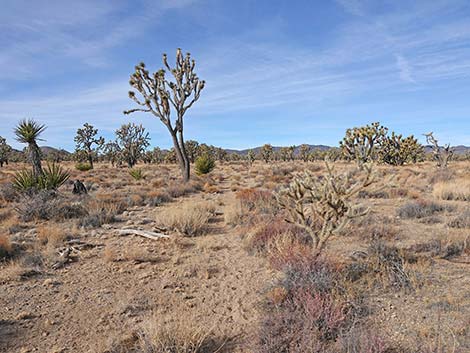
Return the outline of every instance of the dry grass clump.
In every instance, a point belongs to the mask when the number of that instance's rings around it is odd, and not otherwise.
[[[6,259],[7,258],[12,254],[13,250],[12,244],[11,244],[9,236],[5,235],[1,234],[3,235],[0,235],[0,260]]]
[[[153,319],[146,321],[139,330],[129,337],[119,342],[112,343],[105,353],[214,353],[219,351],[224,346],[211,337],[213,330],[202,325],[198,319],[188,316],[186,312],[174,316],[174,319],[165,321],[160,317],[156,315]]]
[[[157,215],[157,222],[164,227],[178,232],[186,236],[198,236],[207,233],[209,226],[209,222],[215,211],[215,205],[210,202],[187,202],[180,205],[173,205],[160,211]]]
[[[241,224],[243,219],[243,211],[240,203],[239,200],[235,200],[227,205],[224,210],[224,219],[226,224],[230,226],[236,226]]]
[[[40,243],[44,245],[55,246],[62,244],[66,240],[67,236],[63,230],[63,228],[58,225],[54,224],[50,224],[46,225],[42,225],[37,228],[37,238]]]
[[[449,221],[448,221],[447,225],[450,227],[455,228],[470,228],[470,209],[466,210]]]
[[[78,227],[90,228],[94,228],[99,227],[104,224],[112,223],[117,221],[117,215],[121,213],[125,210],[124,204],[118,200],[114,200],[111,198],[104,198],[100,199],[91,199],[86,203],[87,215],[78,221]]]
[[[399,217],[407,219],[416,218],[420,219],[421,218],[432,216],[437,213],[445,211],[449,211],[453,210],[453,207],[436,203],[431,201],[425,200],[416,200],[418,201],[409,202],[398,208],[397,213]]]
[[[256,211],[260,213],[275,215],[279,209],[279,207],[274,195],[271,191],[251,188],[238,191],[236,195],[241,204],[242,208],[245,212]]]
[[[440,199],[447,200],[470,201],[470,179],[460,179],[450,182],[439,182],[434,185],[433,192],[433,196]]]
[[[167,187],[166,191],[172,198],[176,198],[188,195],[189,194],[194,193],[201,190],[202,188],[201,184],[197,181],[191,181],[187,183],[183,183],[174,181],[170,183]]]

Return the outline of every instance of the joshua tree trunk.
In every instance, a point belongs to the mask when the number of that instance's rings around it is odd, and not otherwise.
[[[33,172],[36,177],[43,176],[44,174],[41,164],[41,161],[40,150],[36,142],[30,142],[28,148],[28,156],[33,168]]]
[[[94,167],[93,162],[93,156],[91,151],[89,151],[87,152],[88,162],[89,164],[91,169],[95,168]]]
[[[185,182],[189,181],[190,177],[190,165],[184,145],[183,134],[181,130],[178,134],[178,136],[171,126],[168,126],[168,128],[172,137],[173,142],[176,156],[182,173],[183,181]]]

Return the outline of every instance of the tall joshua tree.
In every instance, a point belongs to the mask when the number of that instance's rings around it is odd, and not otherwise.
[[[163,53],[163,62],[164,66],[173,77],[172,81],[166,78],[166,73],[165,69],[160,69],[151,75],[143,62],[135,66],[135,71],[130,77],[130,85],[142,96],[137,98],[136,91],[129,91],[129,97],[137,103],[141,108],[132,109],[124,112],[126,115],[134,112],[147,112],[152,114],[158,118],[167,128],[172,138],[175,152],[182,174],[184,182],[187,182],[190,177],[190,161],[185,146],[183,134],[184,126],[184,116],[187,111],[199,98],[200,94],[204,87],[205,81],[199,79],[194,72],[195,64],[195,60],[191,59],[190,53],[183,55],[181,49],[177,49],[175,67],[172,67],[168,64],[167,55]],[[172,110],[176,116],[172,119]]]
[[[95,156],[98,152],[103,146],[105,142],[103,137],[96,137],[98,130],[91,125],[87,123],[85,123],[82,128],[77,129],[77,134],[74,139],[76,143],[76,147],[77,151],[84,151],[89,164],[92,170],[93,168],[93,160]]]
[[[28,158],[33,168],[33,175],[36,177],[43,176],[44,174],[41,163],[41,152],[39,146],[37,145],[37,141],[42,140],[38,138],[42,132],[46,129],[45,125],[40,124],[32,119],[26,119],[19,122],[14,131],[16,138],[19,142],[27,144],[27,152]]]

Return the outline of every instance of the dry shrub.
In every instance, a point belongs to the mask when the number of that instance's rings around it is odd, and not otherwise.
[[[224,210],[224,219],[226,224],[232,226],[236,226],[241,224],[243,219],[243,213],[241,205],[239,200],[235,200],[227,205]]]
[[[117,343],[112,344],[110,348],[106,350],[106,353],[210,353],[219,351],[223,344],[220,344],[210,337],[212,333],[212,329],[203,326],[198,319],[188,316],[187,312],[174,316],[174,321],[166,321],[162,320],[161,316],[155,315],[154,319],[148,321],[144,323],[142,328],[126,339]]]
[[[40,243],[44,245],[55,246],[59,245],[63,243],[67,237],[63,230],[63,228],[57,225],[42,225],[37,228],[37,238]]]
[[[470,209],[466,209],[465,211],[460,214],[449,221],[448,221],[447,225],[450,227],[455,228],[470,228]]]
[[[105,197],[101,199],[91,199],[86,203],[87,215],[81,219],[78,224],[81,227],[88,228],[92,228],[99,227],[104,224],[109,224],[117,221],[117,215],[123,212],[125,209],[124,203],[118,200],[114,200],[110,198]]]
[[[397,248],[397,247],[388,245],[381,241],[373,241],[369,246],[365,256],[357,261],[349,264],[345,272],[348,280],[355,281],[362,279],[366,284],[374,286],[378,286],[382,288],[387,287],[397,290],[405,289],[410,291],[419,285],[419,274],[411,269],[410,264],[417,262],[417,258],[409,252]]]
[[[430,183],[433,184],[440,182],[447,182],[453,180],[455,176],[455,171],[452,170],[447,168],[443,168],[445,169],[439,169],[432,174],[429,180]]]
[[[238,200],[240,200],[241,205],[244,212],[256,211],[260,213],[271,214],[276,214],[279,208],[275,198],[272,192],[266,190],[256,189],[250,188],[252,189],[244,189],[237,192],[236,196]]]
[[[398,216],[405,219],[416,218],[420,219],[421,218],[428,217],[440,212],[453,210],[453,207],[436,203],[431,201],[425,200],[416,200],[418,201],[409,202],[400,207],[397,211]]]
[[[103,257],[106,262],[114,262],[118,261],[119,257],[117,252],[115,248],[111,246],[107,245],[104,250],[103,253]]]
[[[200,183],[196,181],[191,181],[186,183],[176,182],[175,181],[170,183],[167,187],[167,192],[172,198],[176,198],[188,195],[189,194],[194,193],[201,190],[202,188]]]
[[[274,217],[276,218],[264,219],[259,219],[258,225],[253,228],[248,234],[246,238],[246,244],[249,249],[259,252],[266,251],[270,243],[275,242],[277,238],[286,234],[293,238],[305,238],[301,229],[288,223],[282,217]]]
[[[147,195],[147,205],[153,207],[159,206],[172,200],[172,197],[165,191],[161,190],[158,190],[154,191],[150,191]]]
[[[208,202],[187,202],[181,205],[173,205],[160,211],[157,215],[157,222],[161,225],[167,228],[178,232],[186,236],[196,236],[204,234],[208,231],[210,220],[215,211],[215,204]]]
[[[0,235],[0,260],[2,260],[7,258],[12,255],[13,250],[12,245],[10,241],[10,238],[6,235]]]
[[[60,220],[84,217],[87,213],[86,209],[79,203],[73,203],[63,196],[54,191],[47,191],[45,190],[31,195],[27,195],[22,198],[16,209],[22,221],[27,222],[35,220]]]
[[[439,199],[445,200],[449,200],[470,201],[470,179],[460,179],[450,182],[439,182],[434,185],[433,196]]]

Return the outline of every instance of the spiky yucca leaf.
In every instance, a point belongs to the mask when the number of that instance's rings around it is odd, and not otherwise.
[[[32,119],[25,119],[20,121],[16,127],[15,126],[14,132],[16,136],[18,141],[22,143],[33,143],[39,140],[40,135],[46,128],[45,124],[40,124]]]
[[[136,180],[138,180],[145,179],[145,175],[142,170],[143,169],[135,168],[134,168],[129,170],[129,174]]]
[[[43,176],[35,176],[32,170],[26,170],[28,169],[21,170],[15,173],[13,184],[13,187],[19,191],[24,192],[34,190],[53,190],[57,189],[65,183],[69,178],[69,173],[56,163],[52,163],[47,165]]]

